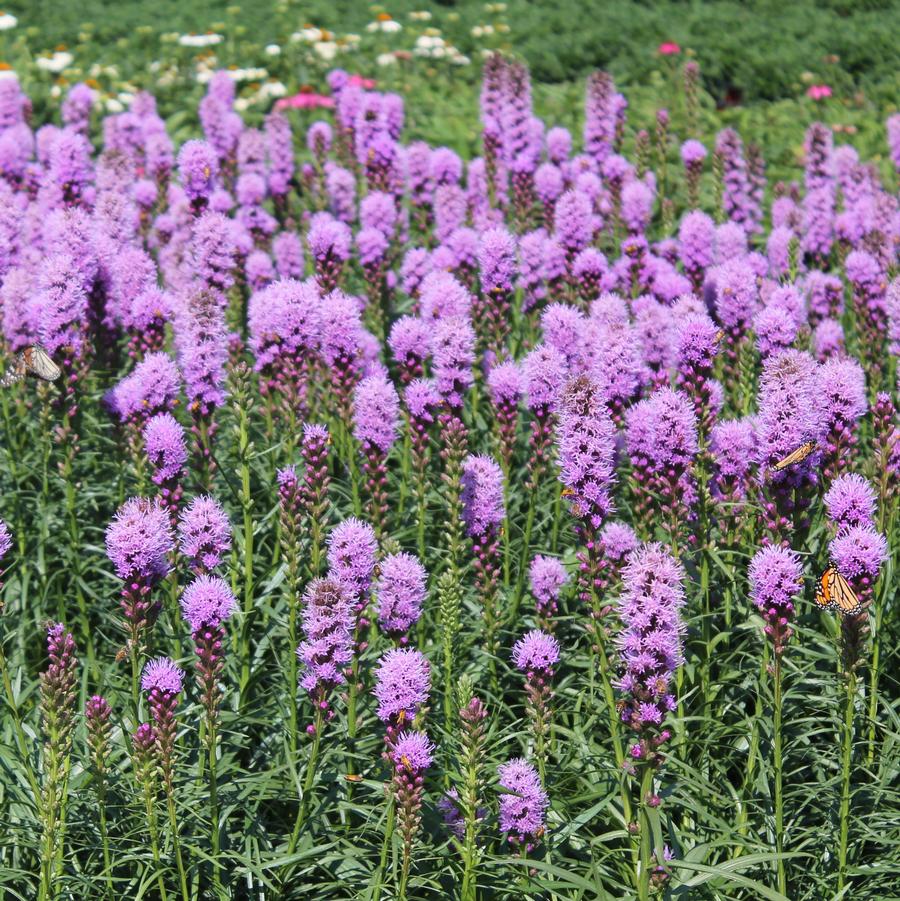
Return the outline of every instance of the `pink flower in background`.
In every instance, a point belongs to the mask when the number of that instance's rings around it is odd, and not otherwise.
[[[824,85],[812,85],[807,89],[806,94],[808,97],[815,101],[819,101],[831,97],[833,93],[831,87],[823,84]]]
[[[334,108],[334,98],[309,91],[301,91],[296,94],[277,100],[273,108],[277,111],[288,109],[301,109]]]
[[[670,42],[664,42],[659,45],[657,51],[660,55],[667,56],[680,54],[681,48],[678,43],[669,41]]]
[[[350,86],[356,86],[368,90],[376,88],[376,82],[374,79],[370,79],[358,74],[354,74],[350,76],[347,84]]]

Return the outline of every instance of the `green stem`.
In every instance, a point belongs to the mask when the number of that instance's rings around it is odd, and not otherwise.
[[[844,718],[842,733],[842,767],[840,813],[840,831],[838,855],[838,874],[837,895],[840,896],[846,883],[847,859],[849,832],[850,786],[853,734],[854,709],[856,690],[856,677],[854,671],[845,673],[846,685],[846,694]]]
[[[209,778],[210,833],[213,864],[213,884],[217,893],[221,893],[221,886],[219,868],[219,856],[220,840],[219,817],[217,782],[217,733],[215,721],[211,715],[208,719],[207,735]]]
[[[651,854],[653,838],[648,809],[647,800],[652,791],[653,771],[651,766],[645,764],[642,775],[640,806],[641,813],[640,832],[640,861],[637,876],[637,894],[639,901],[648,901],[649,895],[651,863]]]
[[[309,758],[308,759],[302,794],[292,835],[289,846],[288,856],[294,852],[300,833],[308,812],[310,798],[315,778],[315,773],[320,749],[321,733],[324,727],[324,719],[321,707],[317,707],[315,723],[315,732]]]
[[[870,768],[874,765],[875,757],[876,733],[876,719],[878,711],[878,684],[879,680],[881,633],[884,608],[884,602],[883,593],[879,591],[874,604],[874,613],[873,646],[870,667],[869,698],[868,720],[869,721],[867,763]]]
[[[774,667],[774,764],[775,786],[774,793],[775,815],[775,829],[777,860],[777,877],[778,891],[783,895],[787,896],[787,883],[784,859],[783,784],[782,707],[783,700],[782,689],[782,662],[780,653],[776,653]]]
[[[394,831],[395,815],[395,804],[392,791],[388,798],[388,808],[383,841],[381,850],[378,880],[375,887],[373,895],[373,901],[380,901],[387,863],[387,859]]]
[[[178,834],[178,823],[174,800],[174,793],[172,785],[168,784],[166,789],[168,815],[172,832],[173,848],[180,880],[181,892],[183,901],[191,901],[187,885],[186,873],[184,867]]]
[[[161,864],[161,860],[156,812],[150,782],[144,779],[144,797],[150,835],[152,853],[157,873],[157,882],[162,901],[167,901],[168,897],[165,886]]]
[[[30,760],[29,751],[29,745],[24,732],[19,711],[12,685],[6,658],[1,646],[0,649],[0,674],[2,678],[6,699],[11,715],[20,757],[27,778],[35,800],[35,807],[39,814],[41,809],[41,793],[38,781]]]

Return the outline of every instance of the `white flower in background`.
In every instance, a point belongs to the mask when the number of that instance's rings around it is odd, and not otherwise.
[[[11,80],[17,80],[17,75],[13,70],[9,69],[0,69],[0,81]]]
[[[299,35],[299,40],[300,40],[310,43],[315,43],[323,40],[324,33],[321,29],[309,26],[303,29],[299,32],[294,34]],[[296,37],[292,34],[292,38]]]
[[[272,79],[262,84],[256,95],[261,99],[268,99],[284,97],[287,93],[287,87],[280,81]]]
[[[359,44],[361,40],[361,36],[357,34],[351,33],[347,33],[343,39],[346,45],[355,45]]]
[[[230,79],[238,83],[248,81],[260,81],[268,77],[268,71],[263,68],[241,68],[237,69],[228,69],[227,73]]]
[[[111,96],[104,101],[104,107],[107,112],[112,113],[120,113],[124,111],[125,107],[121,101]]]
[[[50,56],[44,56],[40,57],[36,60],[36,64],[39,69],[55,74],[60,73],[73,63],[74,59],[72,54],[66,51],[57,51]]]
[[[471,62],[470,58],[466,56],[454,48],[454,51],[449,61],[455,65],[464,66],[469,65]]]
[[[417,56],[431,58],[442,58],[447,55],[448,47],[444,39],[437,34],[434,33],[421,35],[417,38],[413,52]],[[434,28],[428,30],[434,32]]]
[[[59,99],[62,95],[62,89],[60,85],[54,84],[51,88],[49,93],[52,99]]]
[[[7,13],[0,13],[0,31],[5,31],[16,27],[18,23],[17,17]]]
[[[281,54],[281,47],[277,44],[269,44],[264,48],[264,52],[269,56],[277,56]]]
[[[381,67],[393,65],[397,63],[397,59],[393,53],[381,53],[376,58],[376,64]]]
[[[432,17],[432,13],[428,11],[412,11],[408,14],[410,19],[416,21],[430,21]]]
[[[201,48],[219,44],[224,40],[223,36],[215,33],[209,33],[207,34],[189,34],[179,36],[178,43],[182,46],[196,48]]]
[[[385,15],[385,17],[381,17],[374,21],[367,24],[366,31],[370,33],[378,32],[387,33],[397,33],[402,31],[402,24]]]
[[[381,22],[369,22],[365,27],[366,32],[373,33],[379,31]]]
[[[211,70],[203,69],[199,69],[196,73],[196,79],[197,83],[204,85],[210,82],[212,78],[213,73]]]
[[[237,97],[234,102],[234,109],[238,112],[243,112],[247,110],[251,103],[251,99],[243,97]]]
[[[313,45],[313,49],[319,57],[326,61],[330,61],[334,59],[337,53],[338,45],[333,41],[318,41]]]

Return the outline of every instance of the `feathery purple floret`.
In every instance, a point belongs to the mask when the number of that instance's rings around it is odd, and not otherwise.
[[[549,806],[549,798],[542,786],[539,774],[533,765],[518,757],[498,766],[499,786],[504,790],[499,796],[499,829],[507,834],[510,842],[530,851],[543,835],[546,811]]]
[[[218,627],[237,610],[237,602],[229,585],[220,577],[203,574],[198,576],[183,592],[180,602],[183,617],[188,624],[192,633],[198,633],[205,627]]]
[[[155,689],[161,692],[176,694],[181,693],[183,686],[183,671],[170,658],[161,656],[148,661],[143,671],[141,682],[142,691],[149,692]]]
[[[335,527],[328,537],[327,560],[333,576],[344,583],[352,592],[355,597],[360,598],[368,593],[375,565],[377,542],[374,530],[370,525],[354,517],[350,517]]]
[[[168,555],[174,548],[174,540],[168,514],[158,502],[146,498],[136,497],[128,500],[120,507],[106,532],[106,550],[119,578],[127,583],[136,582],[152,584],[162,579],[169,571]]]
[[[537,629],[528,632],[514,644],[512,655],[512,660],[517,669],[526,673],[538,673],[545,677],[551,676],[555,665],[560,661],[560,646],[558,641],[552,636]]]
[[[823,498],[829,518],[839,530],[846,527],[865,525],[873,525],[877,504],[876,492],[870,483],[861,475],[854,473],[849,473],[836,477]]]
[[[186,557],[191,568],[201,571],[213,570],[220,564],[232,547],[232,530],[228,517],[221,505],[212,496],[198,496],[181,513],[178,528],[181,553]]]
[[[334,687],[345,683],[344,667],[353,659],[353,641],[352,637],[354,621],[353,601],[346,586],[336,579],[326,578],[313,580],[308,586],[303,598],[302,623],[305,639],[297,649],[297,655],[303,665],[300,681],[301,688],[312,694],[317,692],[321,698]]]
[[[387,454],[398,437],[400,424],[399,409],[399,397],[394,386],[385,376],[373,375],[361,380],[354,390],[353,401],[354,437],[363,444],[375,447],[383,454]]]
[[[396,725],[413,720],[422,706],[428,702],[430,687],[430,668],[427,660],[422,653],[414,649],[393,649],[386,652],[380,659],[375,671],[375,683],[374,693],[378,702],[377,715],[383,722]]]
[[[379,576],[375,591],[378,601],[378,620],[383,629],[388,633],[399,634],[406,632],[420,618],[426,593],[427,574],[419,559],[412,555],[403,552],[389,555],[382,560],[379,569]]]
[[[461,502],[463,506],[462,516],[468,534],[472,536],[482,536],[499,527],[505,516],[503,473],[498,463],[492,458],[486,455],[470,455],[463,461]]]
[[[171,414],[166,412],[157,414],[148,420],[143,433],[145,452],[155,468],[153,479],[157,485],[175,479],[183,472],[188,456],[183,427]]]
[[[631,750],[632,758],[652,758],[653,752],[669,735],[663,726],[667,713],[675,709],[676,701],[670,688],[682,659],[682,639],[685,629],[680,612],[685,603],[683,567],[662,544],[645,544],[632,553],[623,573],[623,591],[618,603],[624,628],[617,639],[624,672],[616,685],[626,696],[621,719],[639,733],[642,741]]]

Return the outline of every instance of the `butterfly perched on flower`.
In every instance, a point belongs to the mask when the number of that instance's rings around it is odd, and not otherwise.
[[[805,442],[781,459],[776,462],[772,467],[773,471],[778,472],[803,461],[809,457],[817,447],[817,442],[813,440]]]
[[[46,351],[37,344],[26,348],[15,356],[13,365],[0,379],[0,387],[8,387],[21,381],[28,375],[32,375],[47,381],[55,381],[61,374],[61,370]]]
[[[838,610],[841,614],[848,616],[860,614],[863,608],[861,603],[846,579],[837,569],[834,565],[830,565],[821,576],[815,598],[816,603],[820,609]]]

